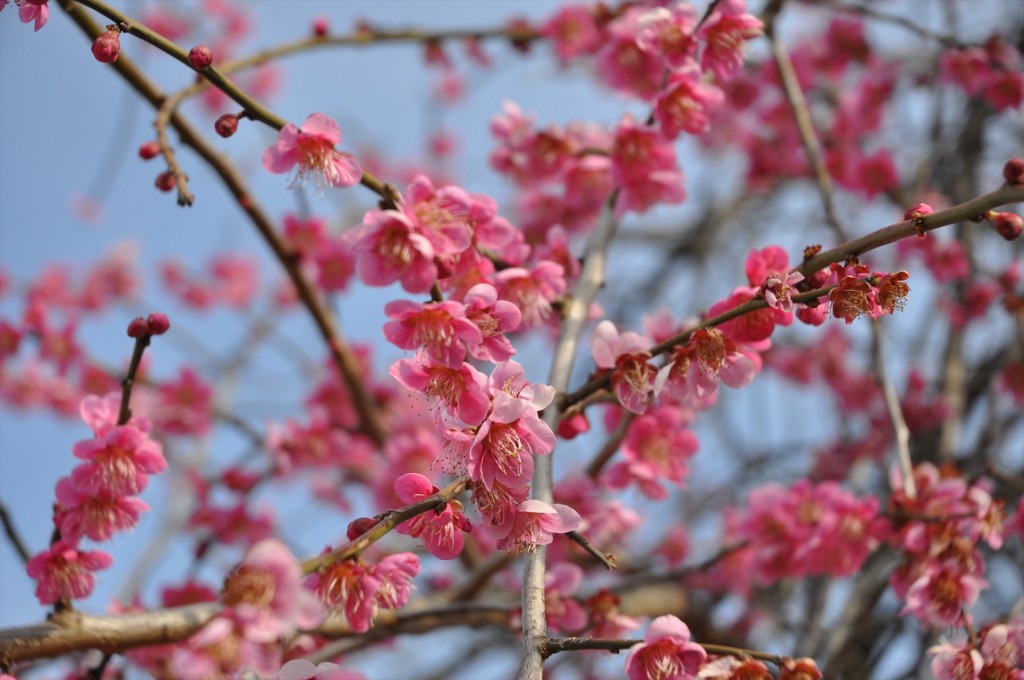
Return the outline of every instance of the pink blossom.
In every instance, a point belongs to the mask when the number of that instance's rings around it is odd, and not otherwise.
[[[751,312],[720,324],[716,327],[724,334],[737,343],[756,343],[770,338],[776,325],[788,326],[792,323],[793,313],[784,310],[770,307]],[[708,309],[708,316],[713,317],[743,304],[755,298],[755,290],[738,286],[727,299],[717,302]]]
[[[385,338],[394,345],[403,349],[417,349],[422,347],[427,356],[436,361],[452,368],[460,367],[467,355],[466,344],[479,344],[484,340],[480,329],[465,316],[465,305],[449,300],[444,302],[419,304],[404,299],[388,303],[385,307],[385,315],[394,320],[385,324],[383,330]]]
[[[583,581],[583,569],[577,565],[569,562],[559,562],[549,567],[545,574],[545,615],[548,627],[552,634],[566,633],[571,634],[582,631],[588,624],[587,614],[583,607],[573,597]]]
[[[328,236],[326,222],[321,218],[302,219],[290,214],[285,216],[283,221],[284,235],[293,249],[304,259],[313,259],[318,249],[327,244]]]
[[[440,512],[429,511],[403,523],[398,528],[399,533],[417,537],[422,536],[426,550],[443,561],[453,559],[461,553],[464,545],[463,533],[472,529],[462,510],[460,501],[450,501]],[[437,493],[439,489],[424,476],[416,473],[408,473],[399,477],[395,482],[395,492],[404,504],[412,504],[423,500]]]
[[[696,65],[692,60],[692,55],[696,52],[697,46],[693,32],[697,25],[697,13],[692,5],[685,3],[677,3],[670,8],[660,7],[630,10],[629,16],[634,17],[638,27],[637,42],[643,49],[661,56],[667,68],[677,72],[691,64]]]
[[[417,231],[411,219],[402,212],[394,210],[373,210],[366,213],[361,224],[344,233],[343,239],[358,256],[357,273],[364,283],[373,286],[384,286],[399,280],[405,290],[412,293],[423,293],[429,291],[439,275],[434,260],[435,251],[427,237]]]
[[[166,433],[185,435],[201,435],[209,431],[212,424],[212,409],[213,391],[211,386],[201,378],[199,374],[190,367],[186,366],[181,371],[177,379],[160,384],[158,403],[151,408],[151,414],[157,427]]]
[[[425,355],[419,353],[415,359],[401,359],[391,366],[389,374],[407,389],[424,394],[432,400],[435,406],[442,406],[448,414],[458,417],[462,422],[471,425],[478,425],[484,420],[491,405],[486,392],[487,377],[470,364],[464,362],[456,369],[434,361]]]
[[[430,179],[424,175],[417,175],[406,189],[405,200],[400,207],[404,213],[412,220],[418,232],[427,238],[437,255],[456,255],[469,247],[472,238],[471,211],[472,199],[466,191],[454,185],[448,185],[435,189]]]
[[[368,565],[357,560],[343,560],[323,569],[316,577],[316,591],[323,603],[343,614],[350,628],[356,632],[366,632],[379,609],[398,609],[406,604],[412,587],[411,582],[420,570],[419,560],[413,553],[399,553],[386,556],[376,565]]]
[[[795,285],[804,280],[804,276],[798,272],[789,272],[788,274],[780,273],[771,273],[762,283],[759,291],[770,308],[779,310],[783,312],[790,312],[793,308],[793,302],[791,298]]]
[[[587,599],[585,603],[590,626],[590,634],[596,638],[621,638],[641,626],[641,620],[635,617],[627,616],[619,612],[620,598],[607,589],[603,588]]]
[[[24,23],[35,22],[34,31],[40,30],[48,21],[49,11],[48,0],[21,0],[19,7],[19,19]]]
[[[846,183],[848,187],[862,194],[866,199],[870,200],[880,193],[897,189],[899,185],[899,173],[889,151],[885,149],[880,149],[873,154],[858,158],[853,176],[850,181]]]
[[[980,593],[989,584],[982,578],[965,572],[960,564],[951,559],[941,563],[930,563],[919,578],[912,583],[906,597],[906,604],[901,611],[901,615],[910,614],[933,626],[939,627],[957,625],[962,619],[964,609],[968,608],[976,602]]]
[[[664,615],[653,620],[645,633],[644,642],[632,646],[627,654],[625,662],[625,670],[629,680],[686,680],[695,679],[698,670],[707,657],[705,650],[697,644],[690,641],[690,632],[686,624],[673,615]]]
[[[669,360],[658,373],[655,385],[656,389],[680,401],[684,406],[695,407],[713,395],[720,380],[732,388],[742,388],[752,381],[760,366],[757,353],[741,351],[736,343],[717,328],[709,327],[695,331],[688,342],[674,350]]]
[[[720,82],[725,82],[732,78],[743,65],[745,42],[760,35],[763,30],[763,24],[759,19],[747,13],[744,0],[725,0],[715,6],[715,10],[700,28],[698,35],[707,41],[701,57],[701,68],[706,71],[712,71]]]
[[[483,484],[475,484],[472,488],[472,500],[480,512],[485,521],[484,526],[488,528],[492,535],[505,534],[513,521],[519,505],[529,497],[529,485],[507,486],[496,480],[490,488]]]
[[[94,541],[108,541],[117,531],[125,531],[132,528],[137,524],[140,514],[149,509],[147,504],[134,496],[112,496],[87,494],[77,490],[69,477],[63,477],[58,482],[56,489],[55,523],[66,541],[74,543],[84,536]]]
[[[507,300],[498,299],[497,290],[491,284],[481,283],[470,288],[463,299],[466,316],[481,332],[482,338],[481,343],[468,343],[468,351],[474,358],[495,363],[501,363],[511,358],[515,351],[505,334],[516,330],[522,322],[522,313],[517,306]]]
[[[623,407],[634,413],[640,414],[646,411],[655,393],[655,380],[658,370],[648,362],[652,356],[647,350],[650,344],[644,337],[632,332],[627,332],[620,335],[614,325],[606,320],[598,324],[591,336],[590,347],[596,363],[600,368],[612,369],[611,381],[616,396]]]
[[[263,153],[262,164],[265,169],[275,174],[289,173],[296,168],[292,186],[299,182],[303,187],[311,177],[318,190],[322,191],[325,186],[342,187],[350,186],[360,181],[362,170],[355,158],[349,154],[340,152],[334,148],[341,140],[341,132],[336,122],[323,114],[316,113],[309,116],[300,130],[290,123],[280,130],[278,140]]]
[[[703,134],[709,130],[711,122],[709,112],[724,101],[724,93],[716,86],[702,82],[700,71],[694,66],[674,71],[656,101],[654,114],[662,133],[666,138],[674,140],[683,131],[696,135]]]
[[[549,38],[552,42],[559,60],[564,64],[575,58],[596,51],[602,44],[602,33],[596,23],[590,6],[580,4],[563,6],[541,26],[541,33]]]
[[[615,463],[606,470],[604,480],[613,488],[622,489],[632,482],[636,482],[644,494],[650,498],[658,500],[664,499],[667,494],[660,481],[668,481],[681,486],[689,474],[688,461],[697,451],[699,443],[695,435],[685,428],[677,408],[658,408],[640,416],[631,423],[621,447],[623,460]]]
[[[28,561],[26,567],[27,575],[38,582],[34,593],[42,605],[52,605],[62,598],[79,599],[87,597],[93,589],[94,579],[92,572],[109,567],[114,562],[108,553],[101,551],[80,551],[74,544],[64,540],[58,540],[49,548],[37,554]]]
[[[636,122],[631,115],[626,115],[617,127],[611,152],[613,181],[621,189],[616,211],[619,215],[628,210],[642,212],[659,203],[680,204],[686,197],[683,172],[679,167],[673,145],[660,131]]]
[[[226,579],[221,599],[228,609],[226,613],[244,632],[245,639],[266,644],[291,635],[301,627],[311,627],[320,620],[319,604],[310,592],[302,587],[302,571],[298,562],[285,545],[275,539],[264,539],[248,549],[240,565],[231,572]]]
[[[657,94],[661,84],[663,65],[660,56],[643,48],[637,40],[638,25],[628,14],[614,21],[609,25],[608,34],[595,61],[595,65],[598,77],[606,84],[615,89],[645,100],[653,99]]]
[[[559,264],[548,261],[540,261],[531,269],[512,267],[499,272],[494,276],[494,283],[500,298],[510,301],[518,307],[522,314],[522,323],[521,330],[528,330],[538,326],[550,316],[553,302],[565,292],[567,285],[563,268]]]
[[[570,507],[559,504],[550,505],[538,500],[530,499],[522,502],[516,507],[513,516],[508,518],[505,525],[496,527],[495,535],[499,537],[498,545],[499,549],[507,549],[515,553],[532,551],[539,545],[546,545],[552,542],[554,534],[562,534],[574,530],[579,526],[581,519],[578,513]]]
[[[549,427],[538,417],[536,404],[524,399],[514,397],[505,392],[500,392],[494,397],[491,413],[479,428],[469,451],[468,470],[471,479],[482,482],[489,488],[497,481],[510,486],[517,486],[528,482],[533,472],[533,455],[549,454],[554,447],[555,438]],[[540,408],[550,403],[553,393],[546,400]]]
[[[73,454],[86,462],[73,469],[71,478],[76,490],[85,494],[119,497],[139,494],[148,484],[148,475],[162,472],[167,466],[160,443],[151,439],[144,433],[132,426],[117,426],[91,440],[83,440],[74,445]]]

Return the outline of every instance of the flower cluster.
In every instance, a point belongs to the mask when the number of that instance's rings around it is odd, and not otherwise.
[[[769,584],[784,579],[826,574],[836,577],[844,577],[853,574],[888,534],[888,523],[878,515],[878,500],[871,496],[859,499],[833,482],[814,484],[807,480],[800,480],[789,489],[773,483],[751,490],[746,513],[739,526],[739,536],[748,541],[755,578],[762,583]]]
[[[136,418],[118,425],[120,394],[112,393],[105,398],[87,397],[81,402],[80,415],[93,431],[94,438],[75,443],[73,454],[83,461],[57,483],[54,519],[60,538],[48,549],[32,558],[27,565],[28,574],[37,581],[36,596],[43,605],[52,604],[62,599],[78,599],[86,597],[93,589],[92,571],[110,566],[110,555],[101,551],[83,551],[78,548],[79,540],[107,541],[117,532],[131,529],[148,506],[137,497],[147,486],[149,476],[163,471],[167,466],[160,443],[149,438],[150,424],[146,419]]]
[[[932,626],[939,628],[962,623],[966,609],[975,603],[981,591],[989,585],[984,578],[985,563],[978,546],[983,542],[995,550],[1002,546],[1005,515],[1002,500],[992,498],[990,483],[983,479],[969,485],[956,470],[938,468],[926,462],[914,467],[915,496],[911,497],[904,490],[900,473],[893,472],[891,482],[894,490],[889,507],[897,522],[893,541],[903,552],[903,564],[890,576],[890,583],[896,593],[905,603],[902,613],[912,615]]]
[[[349,628],[356,632],[366,632],[380,609],[393,610],[403,607],[407,602],[412,589],[412,582],[420,570],[419,557],[407,552],[388,555],[375,564],[366,563],[359,559],[342,560],[324,568],[312,576],[309,581],[323,604],[336,613],[342,615]]]
[[[984,680],[989,678],[1015,680],[1021,680],[1024,675],[1024,618],[1019,615],[1007,622],[988,626],[980,631],[976,641],[957,644],[946,642],[928,649],[928,653],[933,656],[931,670],[937,680]]]

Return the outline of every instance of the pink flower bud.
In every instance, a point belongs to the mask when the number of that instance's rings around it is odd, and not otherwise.
[[[904,221],[911,220],[916,220],[933,213],[934,209],[929,205],[925,203],[917,203],[905,212],[903,218]]]
[[[152,159],[160,153],[160,148],[158,142],[152,140],[142,144],[138,150],[138,156],[144,160]]]
[[[201,71],[211,66],[213,59],[212,51],[207,45],[197,45],[190,50],[188,56],[190,65],[196,70]]]
[[[174,176],[170,171],[159,174],[155,181],[155,186],[162,191],[167,192],[173,190],[176,185],[176,180]]]
[[[347,538],[351,541],[356,539],[368,531],[377,523],[377,519],[366,517],[361,517],[350,522],[347,528]]]
[[[316,17],[313,22],[313,34],[317,37],[324,37],[329,31],[329,23],[327,17]]]
[[[167,315],[162,313],[151,313],[146,320],[149,335],[163,335],[170,327],[170,323]]]
[[[989,216],[1000,236],[1006,240],[1009,241],[1019,238],[1024,230],[1024,218],[1015,213],[1009,212],[999,212]]]
[[[1015,157],[1008,160],[1004,166],[1003,171],[1003,176],[1008,185],[1019,185],[1024,183],[1024,158],[1019,157]]]
[[[142,317],[137,317],[128,324],[127,333],[129,337],[136,338],[144,337],[149,334],[149,326],[146,320]]]
[[[97,37],[92,46],[92,53],[97,60],[102,63],[112,63],[116,61],[118,57],[120,49],[119,35],[121,30],[115,26],[109,26],[107,31]]]
[[[224,114],[217,119],[214,126],[218,135],[225,138],[231,137],[237,130],[239,118],[233,114]]]

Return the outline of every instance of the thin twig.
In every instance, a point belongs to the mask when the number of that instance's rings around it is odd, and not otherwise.
[[[27,563],[30,559],[31,555],[23,539],[15,526],[5,503],[0,498],[0,522],[2,522],[6,536],[14,548],[23,563]]]
[[[826,221],[840,241],[845,241],[847,237],[836,210],[833,197],[833,182],[824,159],[821,146],[810,115],[808,105],[787,50],[775,30],[775,20],[782,4],[782,0],[777,0],[769,5],[769,9],[766,13],[765,29],[771,44],[772,54],[781,79],[783,91],[790,106],[803,148],[816,180],[823,205]]]
[[[600,562],[609,570],[613,570],[618,567],[616,559],[613,554],[606,554],[597,549],[587,538],[577,531],[574,530],[567,533],[565,536],[579,545]]]
[[[568,638],[550,638],[545,641],[544,652],[546,657],[564,651],[573,651],[595,649],[618,652],[644,642],[643,640],[576,637]],[[784,661],[784,657],[754,650],[730,646],[713,644],[700,644],[704,649],[712,654],[734,656],[742,658],[754,658],[767,661],[780,667]]]
[[[899,465],[902,473],[904,494],[912,500],[917,497],[910,451],[910,433],[904,417],[897,393],[889,375],[886,364],[886,339],[879,319],[872,319],[873,341],[872,345],[876,376],[883,393],[889,417],[894,431]]]
[[[633,412],[626,412],[621,418],[616,428],[608,437],[598,453],[588,466],[586,470],[587,476],[596,480],[598,476],[608,462],[618,450],[628,431],[630,424],[635,420],[636,416]]]

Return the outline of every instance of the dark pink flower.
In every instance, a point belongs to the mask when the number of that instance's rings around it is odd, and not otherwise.
[[[453,368],[461,366],[467,355],[466,344],[480,344],[483,339],[480,329],[465,316],[465,306],[461,303],[449,300],[444,302],[419,304],[405,299],[388,303],[385,307],[385,314],[393,320],[383,325],[384,338],[401,349],[421,349],[433,360]]]
[[[357,271],[364,283],[373,286],[384,286],[399,280],[405,290],[412,293],[423,293],[429,291],[437,279],[438,273],[434,260],[435,251],[427,237],[417,231],[412,220],[402,212],[393,210],[373,210],[366,213],[361,224],[344,233],[343,239],[358,256]]]
[[[675,139],[683,131],[699,136],[710,129],[710,111],[724,101],[724,93],[716,86],[703,82],[700,71],[694,66],[673,72],[666,85],[656,100],[654,114],[664,136],[669,139]]]
[[[59,479],[56,489],[55,524],[60,529],[63,540],[74,543],[84,536],[96,542],[109,540],[116,532],[131,529],[137,524],[140,514],[149,509],[148,505],[134,496],[112,496],[83,493],[77,490],[69,477]]]
[[[487,283],[481,283],[470,288],[463,299],[466,316],[481,331],[482,339],[481,343],[467,343],[469,352],[474,358],[495,363],[501,363],[511,358],[515,351],[506,335],[519,327],[522,321],[522,312],[511,301],[499,299],[495,287]]]
[[[690,632],[686,624],[673,615],[664,615],[653,620],[645,633],[644,642],[633,645],[627,654],[625,662],[625,670],[629,680],[691,680],[696,679],[698,670],[707,657],[705,650],[690,640]]]
[[[698,18],[695,8],[687,3],[677,3],[670,8],[662,7],[631,9],[628,17],[635,21],[638,29],[637,42],[645,50],[661,56],[667,68],[677,72],[690,64],[697,66],[691,59],[697,48],[697,44],[693,32],[697,25]]]
[[[362,173],[361,165],[350,154],[339,152],[334,148],[341,140],[341,132],[336,122],[323,114],[311,114],[300,129],[289,123],[280,131],[278,140],[265,151],[262,158],[263,167],[274,174],[289,173],[296,168],[292,186],[297,182],[304,186],[311,177],[318,190],[322,191],[325,186],[342,187],[350,186],[360,181]]]
[[[634,413],[641,414],[646,411],[655,394],[655,381],[658,371],[649,361],[651,357],[648,351],[650,344],[645,338],[631,331],[621,335],[610,321],[605,320],[598,324],[591,336],[590,347],[596,363],[600,368],[612,370],[611,381],[616,396],[623,407]]]
[[[611,154],[613,180],[621,191],[616,208],[618,215],[629,210],[642,212],[659,203],[680,204],[686,197],[683,172],[679,167],[672,142],[660,131],[637,122],[627,114],[616,128]]]
[[[590,6],[580,4],[563,6],[540,28],[541,33],[550,39],[554,46],[556,55],[563,64],[577,57],[596,51],[602,45],[602,33],[595,20]]]
[[[759,19],[747,13],[744,0],[725,0],[715,5],[715,10],[703,24],[697,35],[707,41],[701,57],[701,66],[703,70],[713,72],[719,82],[723,83],[731,79],[743,65],[745,42],[760,35],[763,30],[763,24]]]
[[[516,507],[513,516],[508,517],[506,525],[496,527],[495,535],[500,535],[497,548],[510,550],[515,553],[532,551],[539,545],[546,545],[552,542],[554,534],[562,534],[574,530],[579,526],[581,519],[578,513],[570,507],[560,504],[551,505],[535,499],[530,499],[522,502]]]
[[[18,11],[20,20],[24,23],[35,22],[34,31],[40,30],[48,21],[49,11],[48,0],[21,0]]]
[[[511,302],[517,306],[522,316],[521,330],[527,330],[538,326],[549,317],[553,302],[565,292],[567,285],[562,265],[542,259],[531,269],[512,267],[498,272],[493,279],[500,298]]]
[[[423,538],[426,550],[443,561],[453,559],[461,553],[464,545],[463,532],[471,530],[471,526],[462,511],[462,504],[458,501],[451,501],[439,512],[429,511],[403,523],[397,529],[399,533]],[[412,504],[425,499],[437,493],[439,489],[424,476],[416,473],[407,473],[397,479],[394,486],[395,492],[404,504]]]
[[[389,374],[405,387],[410,390],[423,393],[433,401],[434,405],[442,406],[447,413],[458,418],[467,425],[479,425],[484,419],[491,404],[486,391],[487,377],[470,364],[464,362],[456,369],[431,360],[427,355],[419,354],[416,358],[399,360],[391,367]]]
[[[981,591],[989,586],[986,580],[978,576],[965,572],[962,565],[952,559],[941,563],[930,563],[919,578],[912,583],[906,597],[906,603],[900,614],[910,614],[935,627],[941,627],[958,625],[962,620],[964,610],[976,602]]]
[[[133,426],[116,426],[93,439],[77,442],[73,448],[74,455],[86,462],[74,468],[71,478],[76,490],[85,494],[101,495],[113,498],[139,494],[148,484],[148,475],[161,472],[168,466],[162,451],[162,445]]]
[[[545,574],[545,615],[548,627],[552,634],[566,633],[571,634],[584,630],[588,623],[587,612],[579,602],[573,597],[583,581],[583,569],[577,565],[569,562],[559,562],[549,567]]]
[[[92,572],[110,567],[113,558],[107,553],[102,551],[81,551],[72,543],[60,539],[49,548],[31,558],[25,567],[29,576],[38,582],[34,593],[42,605],[52,605],[62,598],[79,599],[87,597],[93,589],[94,579]]]

